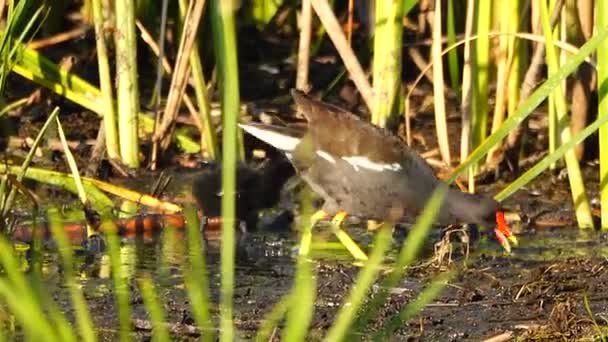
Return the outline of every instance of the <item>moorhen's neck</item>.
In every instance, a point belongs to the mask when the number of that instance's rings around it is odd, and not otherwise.
[[[449,223],[458,222],[474,223],[485,226],[490,229],[496,226],[495,214],[500,210],[500,206],[498,202],[492,198],[485,195],[465,193],[454,188],[450,188],[446,195],[440,216],[440,221]]]

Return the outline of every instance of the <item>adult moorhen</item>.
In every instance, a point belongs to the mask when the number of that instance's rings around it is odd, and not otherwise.
[[[306,135],[295,135],[287,128],[254,123],[239,124],[244,130],[271,145],[285,152],[300,175],[325,201],[322,210],[314,217],[323,218],[328,214],[335,214],[334,223],[340,224],[346,213],[369,219],[393,222],[410,221],[420,213],[438,185],[442,182],[435,175],[431,167],[399,138],[388,131],[362,120],[353,114],[338,107],[318,101],[299,91],[293,89],[292,94],[297,110],[302,113],[308,122]],[[506,250],[510,250],[508,239],[516,244],[517,240],[506,224],[499,203],[488,196],[465,193],[451,187],[447,193],[436,220],[438,224],[462,223],[472,223],[495,229],[496,238]],[[356,258],[366,258],[363,252],[349,249]]]

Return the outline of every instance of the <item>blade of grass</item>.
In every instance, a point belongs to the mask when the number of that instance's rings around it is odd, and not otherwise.
[[[586,311],[589,316],[589,317],[593,324],[594,328],[595,329],[600,341],[607,341],[606,337],[603,333],[594,316],[590,306],[588,295],[587,293],[584,293],[583,300],[584,306]]]
[[[444,94],[445,94],[443,73],[444,71],[441,52],[442,32],[442,17],[441,0],[436,0],[435,5],[434,16],[432,30],[433,41],[431,49],[433,64],[433,93],[434,105],[435,123],[438,143],[441,156],[446,165],[451,165],[451,158],[450,154],[447,124],[447,118]]]
[[[238,150],[237,143],[237,124],[240,108],[240,101],[234,11],[237,7],[235,0],[213,0],[210,4],[210,10],[214,47],[221,87],[220,91],[223,117],[223,137],[222,188],[223,192],[222,201],[222,235],[221,260],[221,277],[220,320],[220,341],[227,342],[232,342],[235,338],[233,318],[234,269],[235,263],[235,203],[234,199],[236,184],[236,172],[235,168]]]
[[[495,196],[496,200],[502,201],[510,196],[519,189],[524,186],[555,162],[564,156],[566,152],[586,139],[590,135],[598,130],[603,125],[608,124],[608,116],[599,116],[596,120],[565,143],[559,146],[554,153],[546,156],[514,181],[512,182]]]
[[[131,317],[130,300],[130,295],[129,286],[125,278],[121,259],[120,246],[120,241],[115,227],[111,221],[107,221],[103,223],[109,226],[104,230],[107,243],[107,249],[110,260],[116,302],[116,306],[118,311],[120,341],[125,342],[130,341],[131,326],[130,315]]]
[[[460,96],[461,89],[460,84],[458,59],[457,50],[451,50],[448,54],[448,65],[451,84],[452,88],[459,98]],[[454,11],[454,0],[448,0],[446,6],[446,17],[447,22],[446,24],[447,38],[448,46],[454,45],[456,41],[456,27]]]
[[[27,333],[41,341],[62,341],[57,336],[50,323],[38,306],[30,301],[25,300],[24,296],[20,295],[22,289],[16,290],[13,285],[11,287],[5,279],[0,279],[0,296],[3,297],[11,311],[22,325]]]
[[[160,303],[158,295],[155,290],[153,282],[150,277],[147,275],[141,278],[139,282],[142,296],[144,301],[144,304],[149,314],[153,325],[152,336],[152,341],[156,341],[160,342],[165,341],[171,341],[167,327],[165,323],[164,315],[161,303]]]
[[[19,264],[13,254],[13,249],[4,237],[0,237],[0,261],[9,280],[0,279],[0,294],[4,299],[22,325],[29,331],[42,340],[46,340],[57,341],[67,336],[60,336],[58,331],[54,329],[50,322],[47,318],[36,295],[18,266]],[[71,340],[75,340],[72,336]]]
[[[287,341],[302,341],[306,340],[306,336],[314,313],[316,292],[316,275],[313,269],[312,261],[306,251],[302,250],[298,255],[296,272],[293,286],[289,297],[290,301],[283,339]],[[312,215],[312,194],[308,191],[302,191],[300,196],[301,212],[300,231],[303,233],[300,239],[310,241],[312,234],[311,213]],[[301,247],[307,243],[300,242]]]
[[[91,342],[97,341],[97,339],[94,328],[87,305],[80,288],[75,279],[73,260],[73,251],[60,219],[59,213],[55,208],[48,211],[49,224],[55,241],[56,241],[63,266],[64,280],[69,290],[74,310],[80,336],[84,341]]]
[[[91,4],[93,11],[95,33],[96,35],[96,48],[98,64],[98,71],[101,94],[103,102],[103,122],[105,130],[105,139],[107,152],[110,159],[115,159],[120,158],[119,152],[117,127],[116,116],[110,71],[110,67],[104,29],[104,19],[101,0],[91,0]]]
[[[36,137],[21,166],[20,170],[17,174],[17,181],[22,182],[26,172],[34,156],[35,152],[39,146],[46,132],[50,125],[55,119],[59,113],[59,109],[57,106],[51,113],[45,122],[43,126]],[[12,207],[13,201],[16,194],[16,189],[12,188],[5,203],[3,210],[2,216],[6,216]]]
[[[408,321],[414,317],[418,313],[428,304],[440,294],[447,284],[448,281],[454,276],[455,272],[446,272],[439,275],[420,293],[414,301],[402,308],[398,314],[393,316],[389,321],[384,323],[377,333],[373,336],[371,340],[376,341],[387,341],[394,332],[396,330],[403,326],[403,323]]]
[[[402,244],[397,261],[393,268],[393,270],[383,282],[378,292],[366,307],[365,311],[361,313],[353,331],[360,332],[365,327],[374,314],[387,299],[390,290],[396,286],[409,266],[415,259],[425,242],[429,231],[433,224],[436,216],[444,200],[448,187],[445,185],[437,188],[429,201],[426,205],[424,210],[417,220],[407,237],[406,241]]]
[[[291,294],[289,294],[284,297],[276,304],[273,307],[266,315],[262,321],[258,330],[256,334],[255,341],[258,342],[266,342],[271,340],[270,338],[273,333],[277,328],[278,323],[285,315],[292,304],[293,300]]]
[[[568,176],[572,198],[579,228],[593,228],[594,225],[590,207],[586,192],[582,174],[579,165],[579,163],[574,150],[568,150],[565,155],[566,166],[568,171]],[[558,61],[557,55],[553,41],[553,36],[549,16],[549,11],[546,0],[540,2],[541,14],[541,20],[545,38],[546,54],[546,58],[550,75],[556,73],[560,67]],[[558,85],[553,92],[555,103],[556,117],[560,131],[561,143],[564,143],[571,139],[571,133],[569,123],[568,110],[563,88]]]
[[[474,43],[472,66],[472,85],[473,87],[471,107],[471,146],[474,148],[480,145],[487,135],[488,109],[488,84],[490,63],[489,54],[490,47],[489,32],[491,17],[491,1],[480,1],[475,3],[476,8],[476,31],[478,38]],[[473,176],[477,173],[477,162],[469,171],[469,190],[473,192],[475,184]]]
[[[189,267],[184,269],[184,279],[188,295],[192,304],[193,315],[196,321],[201,330],[201,340],[205,342],[209,342],[214,341],[213,324],[209,310],[210,306],[209,300],[210,294],[207,270],[207,264],[205,256],[205,245],[201,238],[201,233],[199,230],[199,221],[192,207],[187,207],[185,211],[187,226],[187,235],[189,259]]]
[[[123,164],[136,169],[139,165],[138,114],[140,110],[138,76],[137,51],[137,38],[135,24],[135,2],[131,1],[114,1],[116,23],[115,28],[116,70],[117,106],[119,151]]]
[[[373,78],[372,119],[372,123],[379,126],[384,127],[389,119],[391,115],[396,115],[399,111],[399,106],[401,94],[402,50],[403,24],[403,6],[402,1],[377,1],[375,4],[375,30],[373,39],[374,43],[373,72]],[[331,31],[327,32],[331,35]]]
[[[451,183],[461,174],[484,156],[490,148],[503,138],[537,108],[557,86],[583,62],[587,56],[594,52],[598,45],[604,41],[608,35],[608,27],[604,27],[597,30],[596,35],[589,40],[580,48],[579,52],[572,56],[568,60],[556,73],[552,75],[529,96],[518,108],[516,115],[508,118],[495,133],[486,138],[484,142],[473,151],[466,160],[459,165],[452,173],[446,182]]]
[[[608,125],[604,125],[599,128],[599,155],[600,163],[599,169],[600,188],[601,220],[602,230],[608,231]],[[598,69],[597,73],[598,81],[598,116],[608,116],[608,41],[605,41],[597,47],[597,65]],[[595,13],[596,21],[596,27],[608,27],[608,0],[596,0],[596,9]]]
[[[356,279],[338,314],[332,326],[325,337],[325,341],[340,341],[344,340],[349,331],[348,331],[370,288],[376,279],[386,253],[392,242],[391,229],[387,223],[383,225],[375,239],[373,248],[368,261],[365,264],[363,268],[358,274]]]

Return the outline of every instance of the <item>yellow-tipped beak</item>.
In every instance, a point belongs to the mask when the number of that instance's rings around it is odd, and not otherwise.
[[[511,246],[509,242],[510,239],[506,237],[503,233],[503,232],[498,229],[495,229],[495,235],[496,239],[504,250],[508,253],[510,254],[511,252]]]

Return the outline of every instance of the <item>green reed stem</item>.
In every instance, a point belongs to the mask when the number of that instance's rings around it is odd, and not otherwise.
[[[571,193],[579,228],[593,228],[593,220],[589,203],[586,193],[582,175],[576,155],[574,150],[568,150],[565,155],[565,159],[568,172],[568,178],[570,183]],[[548,63],[549,74],[554,74],[560,68],[555,47],[553,43],[553,36],[549,16],[547,2],[541,0],[540,7],[541,21],[545,37],[546,55],[547,65]],[[557,86],[553,92],[555,103],[556,117],[560,131],[561,143],[564,143],[571,139],[571,133],[569,123],[568,111],[564,91],[561,86]]]
[[[378,292],[374,297],[366,306],[365,310],[360,314],[355,326],[354,332],[361,333],[372,317],[385,302],[388,297],[390,289],[394,288],[398,283],[407,269],[414,261],[426,241],[429,232],[435,221],[436,216],[447,192],[447,186],[440,186],[436,190],[408,235],[407,239],[402,245],[396,263],[393,268],[393,270],[383,282]]]
[[[601,222],[602,230],[608,230],[608,125],[602,125],[599,129],[599,158],[600,170],[599,172],[600,186]],[[597,47],[597,52],[598,94],[599,98],[598,109],[598,116],[604,117],[608,116],[608,41],[605,41]],[[608,27],[608,0],[596,0],[596,9],[595,13],[596,19],[596,27]]]
[[[558,85],[580,65],[608,36],[608,27],[604,27],[597,30],[596,35],[587,41],[579,50],[576,54],[570,57],[566,63],[561,66],[557,72],[553,74],[530,95],[519,107],[516,114],[506,120],[496,132],[491,135],[479,146],[470,154],[468,158],[455,169],[447,180],[448,183],[452,183],[461,174],[478,161],[486,154],[490,147],[496,144],[502,139],[536,109]]]
[[[220,312],[220,340],[226,342],[232,342],[235,338],[233,322],[233,301],[235,254],[235,199],[236,165],[238,149],[237,144],[237,122],[239,117],[240,103],[237,52],[234,13],[237,7],[235,0],[212,0],[210,4],[210,11],[213,35],[214,47],[218,69],[223,117],[223,162],[222,187],[224,195],[222,199],[222,229],[221,272],[222,276],[221,285]]]
[[[192,207],[185,208],[189,261],[189,266],[184,268],[184,279],[188,295],[190,300],[195,321],[201,330],[201,341],[208,342],[214,341],[213,323],[211,319],[209,298],[210,294],[206,259],[205,254],[206,247],[201,238],[201,233],[199,229],[199,221],[195,211]]]
[[[137,36],[135,30],[135,1],[115,1],[116,29],[116,72],[117,94],[117,105],[119,140],[120,153],[123,163],[130,167],[135,168],[139,167],[139,156],[138,115],[140,108],[139,100],[140,96],[138,82],[137,47]]]
[[[77,283],[74,271],[73,255],[73,251],[68,238],[65,232],[61,221],[59,212],[55,209],[50,209],[48,212],[49,223],[54,239],[58,246],[58,250],[62,260],[63,268],[64,280],[69,290],[73,306],[74,306],[76,320],[80,337],[87,342],[92,342],[97,341],[96,335],[86,301],[81,290],[80,284]]]
[[[152,341],[160,342],[171,341],[165,321],[162,305],[160,301],[152,280],[149,276],[144,276],[139,280],[141,292],[144,302],[144,304],[148,312],[153,325],[152,336]]]
[[[116,231],[116,227],[104,230],[112,272],[112,277],[114,285],[114,290],[116,298],[116,306],[118,310],[120,342],[126,342],[131,340],[130,334],[131,332],[131,316],[130,299],[129,301],[130,293],[129,286],[126,278],[124,274],[120,251],[121,247],[119,238]],[[112,224],[111,222],[107,222],[104,224]]]

